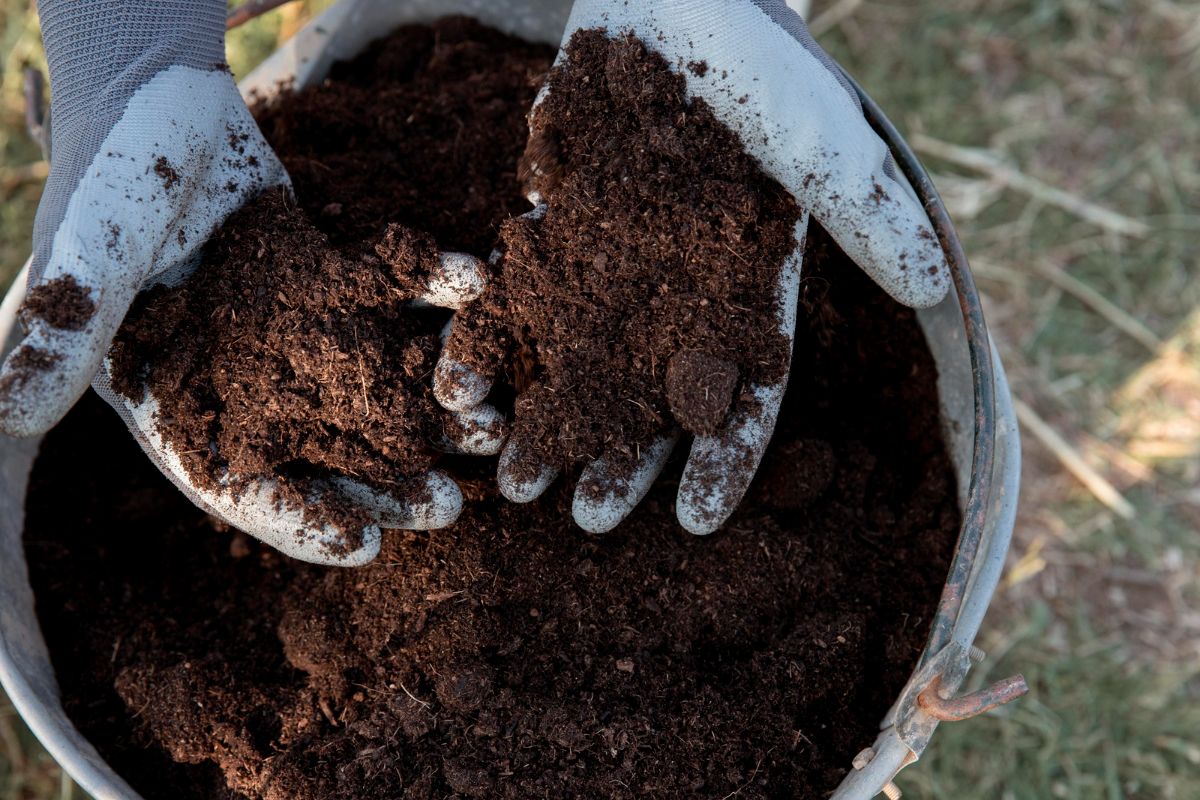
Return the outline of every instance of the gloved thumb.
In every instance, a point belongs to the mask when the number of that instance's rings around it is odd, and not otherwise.
[[[9,356],[0,372],[0,430],[12,436],[27,437],[44,433],[59,421],[89,385],[132,298],[132,291],[124,298],[118,286],[107,292],[94,283],[85,282],[73,274],[53,269],[31,287],[19,315],[28,332],[25,339]]]

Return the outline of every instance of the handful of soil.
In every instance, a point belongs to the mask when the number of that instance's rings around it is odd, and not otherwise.
[[[112,352],[113,388],[138,403],[147,389],[158,403],[157,427],[176,452],[193,483],[203,489],[237,491],[246,483],[269,475],[279,480],[279,499],[310,510],[311,481],[331,475],[351,476],[379,490],[397,489],[432,466],[441,417],[427,381],[439,348],[439,321],[407,309],[417,275],[427,271],[435,250],[405,229],[392,228],[388,247],[379,246],[392,260],[341,255],[281,190],[272,190],[232,216],[208,244],[203,262],[181,286],[158,286],[140,295],[116,338]],[[352,507],[340,508],[326,502],[315,511],[349,532],[366,524]]]
[[[789,193],[763,173],[738,140],[701,99],[687,99],[684,80],[632,35],[610,40],[602,30],[577,31],[566,48],[567,59],[549,73],[549,95],[535,113],[535,129],[522,161],[523,179],[548,204],[544,215],[509,220],[501,227],[501,256],[486,294],[457,316],[447,355],[486,374],[502,373],[518,392],[512,439],[543,462],[565,467],[606,455],[620,462],[676,423],[697,434],[713,434],[737,395],[750,384],[779,382],[787,373],[790,343],[778,330],[777,286],[784,261],[797,247],[794,229],[801,213]]]
[[[377,489],[404,495],[405,482],[433,467],[450,423],[432,400],[430,377],[448,311],[413,312],[406,304],[419,293],[439,251],[462,249],[486,256],[498,222],[522,203],[514,170],[526,136],[524,114],[552,57],[551,49],[523,43],[464,19],[451,17],[432,26],[404,27],[349,65],[340,65],[326,83],[256,110],[263,129],[291,173],[300,205],[274,190],[231,217],[208,245],[201,266],[181,286],[160,286],[140,295],[113,344],[114,389],[140,403],[147,388],[159,404],[157,425],[197,487],[237,492],[243,483],[269,475],[279,482],[279,497],[351,532],[366,523],[357,509],[308,503],[314,479],[346,475]]]

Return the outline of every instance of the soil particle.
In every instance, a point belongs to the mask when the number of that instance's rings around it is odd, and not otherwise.
[[[600,30],[577,31],[566,48],[567,60],[550,72],[550,91],[537,112],[522,171],[529,188],[549,203],[544,216],[509,220],[501,227],[501,257],[486,293],[457,318],[450,346],[452,356],[486,373],[503,373],[511,382],[532,354],[532,383],[517,398],[512,439],[527,453],[554,466],[570,467],[605,454],[616,464],[628,461],[673,423],[666,382],[669,363],[682,350],[698,350],[732,366],[741,383],[773,383],[786,375],[789,342],[777,329],[777,285],[784,260],[796,247],[794,228],[800,212],[789,194],[768,178],[702,99],[688,100],[684,79],[634,37],[610,39]],[[709,433],[717,422],[696,417],[689,422]]]
[[[721,533],[700,539],[679,531],[673,508],[680,464],[674,464],[625,526],[604,537],[583,537],[570,522],[571,487],[561,484],[536,503],[516,507],[495,496],[491,461],[463,460],[446,465],[472,502],[453,529],[387,534],[379,560],[355,571],[296,563],[202,515],[146,460],[115,414],[90,394],[44,442],[27,501],[26,547],[40,615],[68,713],[109,762],[146,798],[321,800],[328,798],[561,797],[650,798],[827,796],[865,745],[916,662],[941,588],[960,520],[953,476],[940,435],[935,368],[913,313],[888,299],[815,226],[810,233],[793,375],[774,440],[747,501]],[[831,452],[824,492],[813,491],[811,465]]]
[[[159,156],[156,160],[153,168],[156,175],[161,178],[165,189],[170,190],[180,181],[180,175],[165,156]]]
[[[14,370],[22,372],[43,372],[50,369],[62,359],[61,355],[43,350],[27,344],[21,346],[9,362],[10,367]]]
[[[96,309],[89,290],[78,282],[74,276],[67,275],[36,285],[31,289],[22,306],[21,313],[23,318],[35,317],[58,329],[74,331],[80,331],[85,327],[95,313]]]

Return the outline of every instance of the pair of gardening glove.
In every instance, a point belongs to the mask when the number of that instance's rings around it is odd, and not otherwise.
[[[196,488],[157,430],[152,395],[135,404],[112,391],[105,361],[111,342],[137,292],[156,283],[181,280],[195,264],[204,241],[236,210],[266,188],[289,184],[286,172],[253,121],[224,62],[225,0],[41,0],[39,7],[52,87],[52,168],[35,224],[30,289],[54,297],[64,285],[87,294],[82,314],[23,315],[27,337],[0,371],[0,430],[15,436],[38,436],[57,423],[91,383],[116,408],[154,463],[200,507],[297,559],[353,566],[375,558],[383,528],[436,529],[454,522],[463,496],[447,475],[432,471],[406,496],[382,494],[347,479],[331,480],[323,491],[341,492],[373,513],[358,550],[341,554],[328,543],[359,538],[306,519],[303,508],[279,506],[269,477],[236,495]],[[775,288],[780,331],[793,338],[805,230],[809,212],[881,287],[903,304],[922,308],[939,302],[949,287],[948,267],[923,207],[864,118],[855,92],[783,0],[576,0],[562,42],[578,29],[604,28],[615,36],[630,30],[682,72],[690,95],[704,99],[771,176],[792,193],[805,212],[797,227],[797,249]],[[749,388],[756,401],[734,409],[718,434],[693,441],[677,499],[678,518],[694,534],[717,529],[743,497],[769,441],[785,388],[787,381]],[[613,528],[644,496],[672,450],[674,440],[663,438],[621,479],[607,474],[603,492],[589,491],[604,462],[584,468],[575,496],[575,520],[588,531]],[[490,380],[443,356],[435,375],[434,394],[451,414],[483,418]],[[502,493],[518,502],[536,498],[556,476],[548,465],[533,471],[511,444],[501,454],[498,478]],[[446,253],[444,275],[434,277],[425,300],[453,309],[474,298],[480,287],[458,273],[474,269],[470,258]],[[461,444],[468,453],[498,450],[499,440]],[[42,368],[27,370],[16,356],[35,351]],[[702,76],[681,67],[701,60],[711,67]],[[162,163],[178,178],[163,181]],[[533,13],[547,4],[523,0]]]

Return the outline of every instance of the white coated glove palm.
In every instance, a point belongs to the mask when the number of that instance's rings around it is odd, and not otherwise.
[[[194,264],[205,241],[237,209],[269,187],[290,184],[285,169],[262,136],[224,63],[224,0],[170,0],[148,4],[139,0],[43,0],[40,9],[53,90],[53,167],[38,215],[29,296],[22,318],[28,334],[0,371],[0,429],[13,436],[32,436],[45,432],[60,420],[93,380],[98,392],[116,408],[152,460],[199,506],[288,554],[307,561],[351,565],[370,561],[380,549],[380,527],[436,528],[452,523],[461,509],[461,492],[449,478],[434,471],[415,490],[416,501],[383,495],[347,479],[330,480],[323,490],[345,493],[371,512],[378,522],[354,538],[306,517],[303,508],[280,507],[268,478],[235,495],[201,490],[191,483],[178,457],[157,431],[153,396],[134,404],[112,390],[104,357],[137,292],[155,283],[180,281]],[[458,275],[475,267],[454,257],[442,259],[448,273],[430,285],[426,301],[455,306],[480,288]],[[452,443],[469,452],[496,452],[497,440]],[[495,414],[483,407],[471,413],[477,430]],[[363,542],[350,553],[338,545],[346,538]]]
[[[613,38],[631,31],[684,76],[689,96],[703,99],[721,121],[738,133],[748,152],[815,217],[852,259],[895,299],[909,306],[926,307],[939,303],[951,284],[944,256],[923,207],[864,118],[857,95],[828,56],[813,41],[802,19],[781,0],[576,0],[563,39],[564,46],[578,29],[604,28]],[[683,527],[699,535],[714,531],[728,518],[747,490],[771,436],[787,380],[775,385],[750,387],[754,399],[733,409],[721,432],[694,440],[677,497],[677,514]],[[617,525],[643,497],[664,466],[676,440],[667,435],[642,452],[641,462],[622,479],[614,481],[602,458],[583,470],[572,508],[577,523],[586,530],[600,533]],[[513,442],[502,453],[498,475],[501,491],[512,500],[525,503],[539,496],[557,476],[549,465],[530,465]],[[465,410],[483,401],[491,382],[443,354],[435,379],[435,394],[447,408]],[[794,334],[806,215],[796,231],[800,247],[780,274],[778,324],[790,341]],[[530,127],[538,127],[536,105]],[[684,67],[703,63],[705,70]]]

